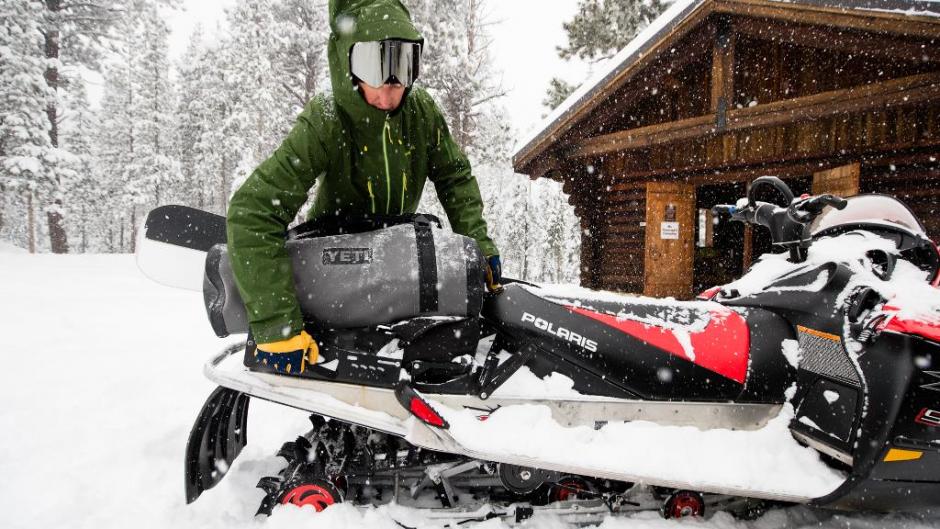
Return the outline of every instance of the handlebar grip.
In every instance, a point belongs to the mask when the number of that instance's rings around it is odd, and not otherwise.
[[[840,210],[845,208],[847,204],[847,200],[837,196],[829,194],[823,194],[806,199],[791,206],[794,213],[798,211],[804,214],[809,214],[813,216],[820,214],[827,205]]]
[[[750,207],[739,207],[736,205],[721,204],[713,207],[712,210],[713,214],[717,215],[726,214],[733,220],[748,223],[753,222],[754,218],[754,209]]]
[[[720,204],[712,207],[712,214],[717,215],[725,214],[731,216],[736,212],[737,208],[735,205],[725,204]]]
[[[819,197],[820,201],[827,205],[834,207],[836,209],[840,210],[844,209],[847,205],[848,201],[845,199],[834,195],[828,194],[824,194]]]

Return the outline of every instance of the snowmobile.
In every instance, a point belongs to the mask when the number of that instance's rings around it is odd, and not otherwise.
[[[706,290],[691,302],[558,289],[508,279],[499,293],[484,292],[480,251],[436,228],[434,218],[424,215],[301,225],[290,231],[288,245],[315,241],[293,256],[298,293],[304,292],[302,266],[346,260],[336,273],[347,274],[351,263],[370,261],[386,249],[369,234],[397,227],[414,236],[406,246],[425,265],[413,296],[379,292],[383,281],[324,308],[308,324],[320,347],[320,360],[302,373],[282,375],[255,361],[252,337],[218,353],[205,366],[205,375],[219,386],[207,399],[192,428],[185,455],[186,497],[189,503],[220,482],[247,442],[249,401],[253,397],[311,412],[311,430],[280,448],[286,468],[258,483],[266,495],[258,512],[269,514],[276,504],[311,505],[318,511],[336,502],[378,503],[410,500],[435,507],[440,516],[470,520],[497,517],[518,521],[543,510],[595,524],[606,513],[658,507],[666,518],[704,514],[706,507],[753,513],[767,502],[798,503],[833,509],[890,511],[919,509],[940,504],[940,311],[932,303],[940,277],[940,253],[910,209],[892,196],[795,196],[781,179],[762,176],[736,205],[715,206],[716,216],[766,228],[779,252],[761,259],[737,281]],[[558,427],[597,431],[618,423],[740,432],[760,431],[792,409],[784,427],[793,440],[841,478],[830,490],[802,493],[720,479],[706,483],[610,464],[582,464],[567,454],[541,453],[536,457],[490,447],[461,433],[467,415],[482,425],[520,404],[547,408]],[[209,318],[220,337],[248,329],[226,259],[224,218],[178,205],[154,209],[146,222],[138,262],[145,273],[167,284],[202,284]],[[417,317],[342,327],[329,319],[357,304],[380,308],[404,297]],[[527,370],[540,379],[563,374],[571,388],[558,394],[506,389],[513,377]],[[448,275],[465,282],[461,301],[444,316],[439,309],[447,304],[432,286]],[[166,273],[168,248],[201,267],[199,274]],[[465,264],[447,271],[448,254]],[[443,241],[457,240],[428,250],[427,241]]]

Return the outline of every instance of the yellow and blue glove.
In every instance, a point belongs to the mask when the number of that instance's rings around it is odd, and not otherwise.
[[[308,364],[316,364],[318,356],[318,347],[315,340],[305,331],[301,331],[301,333],[288,339],[275,342],[257,344],[255,355],[257,362],[272,369],[277,373],[290,374],[299,374],[304,372]]]
[[[487,267],[486,272],[486,278],[487,288],[492,292],[497,292],[502,290],[501,279],[501,260],[499,255],[494,255],[486,258]]]

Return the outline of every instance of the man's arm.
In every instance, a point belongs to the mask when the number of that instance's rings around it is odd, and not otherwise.
[[[247,308],[249,323],[256,342],[261,343],[283,340],[298,334],[302,329],[303,321],[293,282],[292,266],[285,244],[287,227],[307,199],[307,194],[319,174],[327,168],[327,157],[319,136],[322,131],[322,122],[315,117],[322,102],[315,98],[301,113],[290,133],[277,150],[255,170],[233,196],[228,209],[227,222],[228,248],[237,285]]]
[[[432,115],[430,155],[428,177],[432,181],[452,228],[456,233],[470,237],[477,241],[483,254],[487,257],[498,255],[499,251],[487,232],[487,226],[483,216],[483,203],[477,181],[472,174],[469,161],[452,137],[441,112],[432,101]]]

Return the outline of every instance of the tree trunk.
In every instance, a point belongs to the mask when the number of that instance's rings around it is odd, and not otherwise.
[[[67,235],[64,226],[64,219],[61,213],[62,203],[61,198],[56,198],[54,202],[55,210],[47,213],[47,218],[51,249],[52,253],[68,253]],[[61,0],[45,0],[45,5],[48,12],[52,14],[54,25],[45,29],[45,55],[47,59],[59,59],[59,33],[57,15],[62,9]],[[50,123],[49,134],[52,146],[56,148],[59,146],[58,135],[57,102],[53,97],[47,104],[47,116]],[[58,91],[59,80],[59,73],[56,67],[50,65],[45,71],[45,80],[54,93]],[[54,183],[58,192],[61,183],[57,175]]]
[[[27,236],[28,240],[28,248],[30,253],[32,254],[36,253],[35,228],[35,219],[32,194],[31,190],[27,192],[27,205],[28,215],[27,226],[28,232]]]
[[[221,213],[223,216],[227,216],[228,189],[227,160],[227,155],[223,153],[221,168],[221,188],[220,193]]]
[[[528,273],[529,239],[529,205],[531,198],[531,183],[527,178],[526,187],[526,196],[524,212],[523,211],[524,219],[523,253],[522,274],[523,281],[529,280]]]
[[[137,224],[136,211],[136,206],[133,206],[131,212],[131,224],[130,253],[136,253]]]
[[[87,253],[87,222],[86,209],[83,203],[81,211],[81,253]]]
[[[63,221],[64,217],[56,210],[47,212],[47,221],[50,239],[51,252],[59,254],[68,253],[69,249],[67,239],[67,234],[65,230]],[[57,199],[54,204],[58,207],[61,207],[62,201]]]

